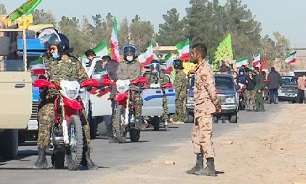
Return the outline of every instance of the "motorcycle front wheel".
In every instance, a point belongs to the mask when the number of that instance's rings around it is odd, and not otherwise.
[[[66,158],[69,171],[70,170],[78,170],[80,166],[80,163],[82,159],[83,147],[83,139],[82,124],[80,119],[79,116],[75,115],[72,115],[70,118],[68,125],[68,134],[70,145],[68,146],[66,146]]]
[[[120,143],[125,143],[126,141],[126,127],[122,127],[122,125],[124,122],[125,109],[124,108],[122,105],[117,105],[115,108],[114,117],[114,121],[115,135],[119,142]]]

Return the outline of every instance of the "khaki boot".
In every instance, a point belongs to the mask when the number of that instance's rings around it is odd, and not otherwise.
[[[200,170],[195,172],[194,174],[199,175],[212,176],[216,176],[216,172],[214,162],[214,158],[207,158],[207,166],[204,170],[203,168]]]
[[[33,167],[33,168],[40,169],[47,169],[48,165],[46,157],[46,147],[40,147],[42,148],[38,148],[38,158]]]
[[[196,165],[192,168],[191,169],[186,171],[187,174],[196,174],[194,173],[203,169],[203,154],[199,153],[201,154],[197,154],[196,159]]]

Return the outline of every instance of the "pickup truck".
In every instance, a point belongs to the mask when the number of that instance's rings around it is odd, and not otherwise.
[[[0,78],[0,117],[1,118],[0,125],[0,155],[5,159],[12,159],[16,158],[18,151],[18,129],[26,129],[30,118],[32,110],[32,84],[31,73],[27,71],[27,67],[26,52],[21,56],[17,56],[17,50],[13,50],[16,48],[17,38],[18,34],[22,34],[23,43],[23,47],[26,51],[25,32],[26,31],[18,29],[0,29],[0,32],[4,32],[4,37],[0,37],[0,55],[5,58],[0,63],[1,67]]]

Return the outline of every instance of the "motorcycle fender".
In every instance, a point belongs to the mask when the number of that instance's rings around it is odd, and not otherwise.
[[[71,107],[73,109],[77,110],[81,110],[83,107],[81,103],[75,99],[73,100],[67,99],[69,98],[64,98],[63,101],[64,105],[67,106]]]

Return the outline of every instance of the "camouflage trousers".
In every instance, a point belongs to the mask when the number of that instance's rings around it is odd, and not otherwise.
[[[250,110],[254,110],[255,106],[255,99],[256,91],[254,90],[250,90],[252,91],[245,90],[245,94],[244,92],[246,104],[246,109]]]
[[[182,98],[177,98],[175,102],[176,108],[176,112],[173,118],[174,123],[175,122],[180,121],[180,122],[184,122],[184,121],[186,114],[185,100],[186,98],[184,97]]]
[[[134,101],[135,115],[135,119],[136,117],[139,121],[141,119],[142,113],[142,104],[143,104],[141,96],[139,92],[135,92],[134,95]],[[116,130],[119,129],[119,124],[118,119],[116,115],[118,112],[118,107],[117,109],[118,102],[114,102],[113,108],[112,121],[112,125],[113,135],[117,135]]]
[[[38,129],[38,139],[37,143],[39,148],[49,146],[50,140],[50,135],[53,122],[54,124],[55,115],[54,108],[54,104],[52,103],[44,103],[42,102],[38,110],[38,120],[39,124]],[[84,108],[81,112],[80,117],[82,124],[84,138],[86,146],[90,147],[90,127],[88,121],[86,117],[85,109]]]
[[[163,101],[162,107],[163,105],[163,111],[162,118],[165,122],[167,120],[168,122],[169,117],[168,112],[167,99],[165,93],[163,96],[163,100],[162,103]]]
[[[210,114],[203,114],[205,115],[199,117],[195,119],[195,122],[192,130],[191,137],[194,150],[194,153],[197,154],[202,153],[207,158],[214,158],[215,156],[215,154],[212,139],[212,131],[213,127],[212,122],[212,115]]]

